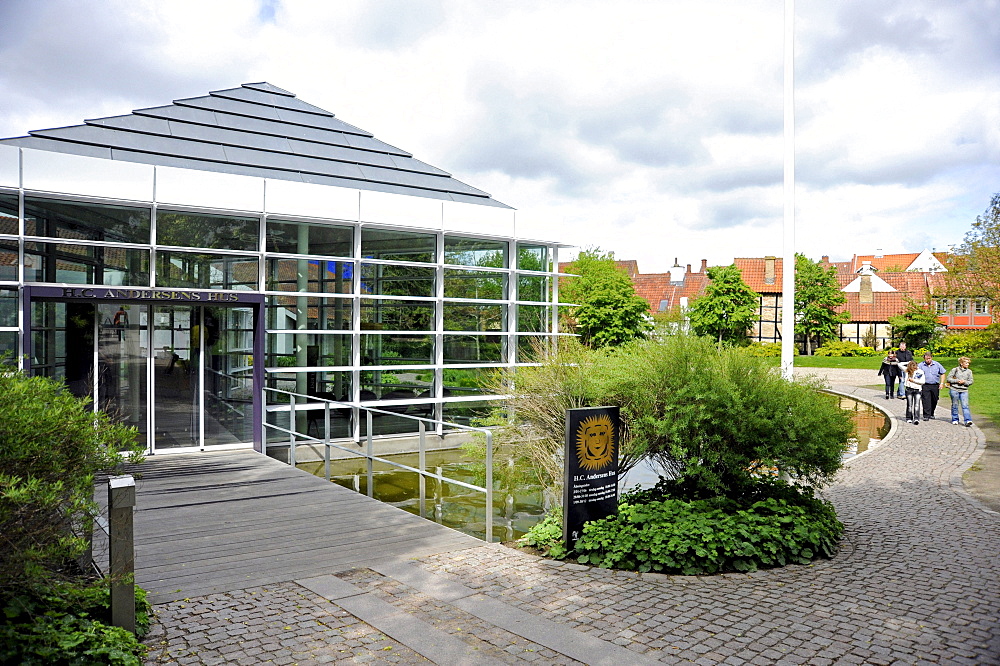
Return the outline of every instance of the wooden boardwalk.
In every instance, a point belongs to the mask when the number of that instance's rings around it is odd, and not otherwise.
[[[153,456],[136,468],[137,504],[135,514],[136,582],[149,592],[151,602],[158,603],[338,572],[371,564],[375,560],[393,560],[480,546],[484,542],[359,494],[251,451],[218,452]]]

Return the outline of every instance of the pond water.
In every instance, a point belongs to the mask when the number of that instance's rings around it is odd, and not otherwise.
[[[426,479],[422,498],[418,474],[375,463],[373,479],[373,497],[418,515],[479,538],[485,538],[485,494],[453,484]],[[494,492],[494,540],[507,541],[520,537],[544,516],[553,498],[545,498],[540,485],[518,488],[512,495],[500,491]],[[844,457],[848,458],[878,446],[890,430],[890,422],[883,412],[871,405],[849,397],[832,395],[844,410],[850,411],[857,426],[857,437],[848,442]],[[461,449],[426,452],[426,469],[448,478],[482,486],[483,478],[477,475],[477,465],[469,462]],[[367,473],[364,458],[331,461],[331,481],[367,495]],[[656,484],[660,472],[647,461],[642,461],[621,479],[620,489]],[[412,453],[384,457],[412,467],[418,467],[418,454]],[[324,462],[300,463],[297,467],[319,476],[325,476]]]

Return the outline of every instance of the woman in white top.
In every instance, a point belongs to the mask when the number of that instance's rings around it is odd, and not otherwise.
[[[917,363],[911,360],[906,366],[905,381],[906,413],[906,419],[908,423],[919,424],[921,415],[921,395],[922,387],[925,382],[924,374]]]

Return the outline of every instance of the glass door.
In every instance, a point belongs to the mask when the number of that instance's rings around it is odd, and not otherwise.
[[[203,314],[206,337],[204,396],[204,445],[209,446],[246,443],[253,441],[253,359],[254,318],[252,308],[230,307],[203,307]]]
[[[147,447],[147,414],[148,386],[147,361],[149,352],[148,319],[148,306],[143,304],[113,304],[103,303],[96,306],[97,349],[96,358],[96,374],[98,378],[96,398],[97,407],[117,421],[138,429],[140,443]]]
[[[154,305],[153,309],[153,354],[155,450],[193,448],[200,447],[202,439],[200,414],[202,410],[200,400],[202,378],[200,341],[201,307],[186,305]]]

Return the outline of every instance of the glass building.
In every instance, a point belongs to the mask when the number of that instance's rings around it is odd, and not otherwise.
[[[288,412],[278,408],[289,397],[273,389],[461,423],[486,413],[495,397],[480,384],[486,369],[526,364],[557,335],[557,244],[516,235],[513,208],[275,86],[261,82],[71,127],[30,132],[28,136],[0,140],[0,352],[32,374],[63,379],[74,394],[93,397],[95,406],[138,428],[150,453],[250,446],[263,450],[264,420],[288,427]],[[363,424],[352,410],[339,410],[335,436],[359,438]],[[373,434],[390,435],[414,430],[414,421],[385,418],[374,421]]]

